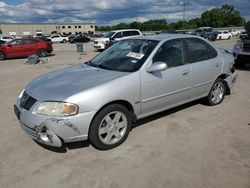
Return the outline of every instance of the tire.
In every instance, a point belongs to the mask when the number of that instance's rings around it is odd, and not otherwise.
[[[40,49],[37,51],[37,55],[40,57],[45,57],[49,54],[48,53],[45,49]]]
[[[5,58],[5,54],[2,52],[0,52],[0,61],[4,60]]]
[[[223,100],[226,92],[226,88],[225,81],[222,79],[218,78],[214,83],[207,97],[206,96],[206,101],[209,106],[212,106],[220,104]]]
[[[62,42],[65,43],[66,43],[66,40],[64,38]]]
[[[231,38],[231,36],[228,36],[228,40],[232,39]]]
[[[222,37],[220,35],[219,40],[222,40]]]
[[[121,105],[117,104],[114,104],[107,106],[100,110],[94,118],[91,124],[89,132],[89,139],[92,145],[96,148],[100,150],[108,150],[116,147],[123,143],[126,140],[131,129],[132,117],[130,113],[127,108]]]

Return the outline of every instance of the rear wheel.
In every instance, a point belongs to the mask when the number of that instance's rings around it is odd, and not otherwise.
[[[64,38],[62,42],[65,43],[66,43],[66,40]]]
[[[223,100],[226,92],[226,88],[225,83],[223,79],[218,78],[214,83],[209,93],[209,94],[206,99],[208,105],[212,106],[220,104]]]
[[[48,53],[45,49],[41,49],[37,51],[37,55],[40,57],[45,57],[49,54]]]
[[[228,36],[228,40],[232,39],[231,38],[231,36]]]
[[[93,146],[98,149],[102,150],[106,150],[111,149],[118,146],[123,143],[126,139],[128,135],[131,128],[131,124],[132,120],[130,113],[127,108],[121,105],[117,104],[112,104],[102,109],[94,118],[91,124],[90,130],[89,133],[89,139]]]
[[[0,61],[5,59],[5,56],[3,52],[0,52]]]

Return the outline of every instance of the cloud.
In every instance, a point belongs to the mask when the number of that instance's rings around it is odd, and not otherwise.
[[[121,22],[126,22],[137,21],[142,22],[151,19],[167,19],[168,22],[174,22],[182,19],[183,13],[183,6],[181,6],[181,0],[128,0],[81,0],[83,1],[75,0],[23,0],[22,3],[11,4],[11,3],[0,1],[0,22],[94,22],[98,25],[111,24],[115,24]],[[186,10],[186,19],[191,19],[196,17],[200,17],[200,15],[203,11],[226,4],[230,4],[234,5],[236,10],[239,10],[241,14],[244,18],[249,19],[250,15],[249,11],[250,5],[249,0],[241,0],[241,3],[237,0],[213,0],[209,1],[205,0],[187,1]]]

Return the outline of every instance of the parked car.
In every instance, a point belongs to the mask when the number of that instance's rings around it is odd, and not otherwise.
[[[0,40],[7,42],[8,42],[14,39],[13,37],[9,36],[0,36]]]
[[[88,42],[90,41],[90,38],[86,35],[79,35],[75,37],[76,38],[71,39],[70,43],[83,42],[81,43]]]
[[[217,40],[228,39],[228,40],[232,38],[232,34],[228,31],[218,31],[217,36]]]
[[[53,51],[53,48],[51,44],[46,41],[33,38],[21,38],[19,39],[15,39],[0,46],[0,60],[5,60],[3,59],[18,57],[25,57],[29,56],[33,54],[37,54],[40,57],[44,57],[46,56]]]
[[[67,43],[65,42],[69,41],[69,38],[64,36],[62,36],[59,34],[56,34],[52,35],[48,38],[51,39],[52,42],[54,43],[58,42],[63,43]]]
[[[111,40],[116,41],[121,41],[119,40],[129,38],[133,36],[138,36],[143,34],[138,30],[134,29],[126,29],[124,30],[115,30],[107,33],[101,38],[96,39],[94,42],[93,46],[98,50],[103,50],[110,46],[111,44]]]
[[[245,37],[238,41],[237,42],[234,47],[233,50],[233,51],[235,58],[235,65],[238,67],[246,67],[244,66],[248,63],[250,63],[250,36],[246,37]]]
[[[0,45],[4,44],[6,41],[0,40]]]
[[[248,35],[246,31],[245,31],[241,33],[240,36],[241,39],[248,37]]]
[[[242,31],[235,29],[233,29],[229,31],[232,35],[233,36],[239,36],[241,32]]]
[[[209,105],[218,105],[223,101],[225,94],[229,94],[237,75],[233,68],[234,56],[225,50],[219,50],[203,39],[195,36],[173,34],[175,35],[163,35],[141,36],[123,40],[117,43],[101,53],[85,64],[81,64],[46,74],[32,81],[20,94],[15,105],[15,112],[22,128],[32,138],[44,144],[56,147],[61,147],[63,143],[80,141],[89,139],[94,147],[103,150],[114,148],[125,141],[131,129],[131,124],[137,120],[200,98],[205,98]]]

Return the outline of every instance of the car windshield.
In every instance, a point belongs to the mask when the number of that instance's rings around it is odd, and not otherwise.
[[[129,39],[127,40],[123,40],[117,43],[98,55],[89,62],[87,63],[88,65],[102,68],[115,71],[128,72],[133,72],[137,70],[138,70],[148,57],[159,42],[160,41],[151,40],[133,39]]]
[[[109,32],[107,33],[102,37],[107,38],[111,38],[112,36],[115,32]]]

